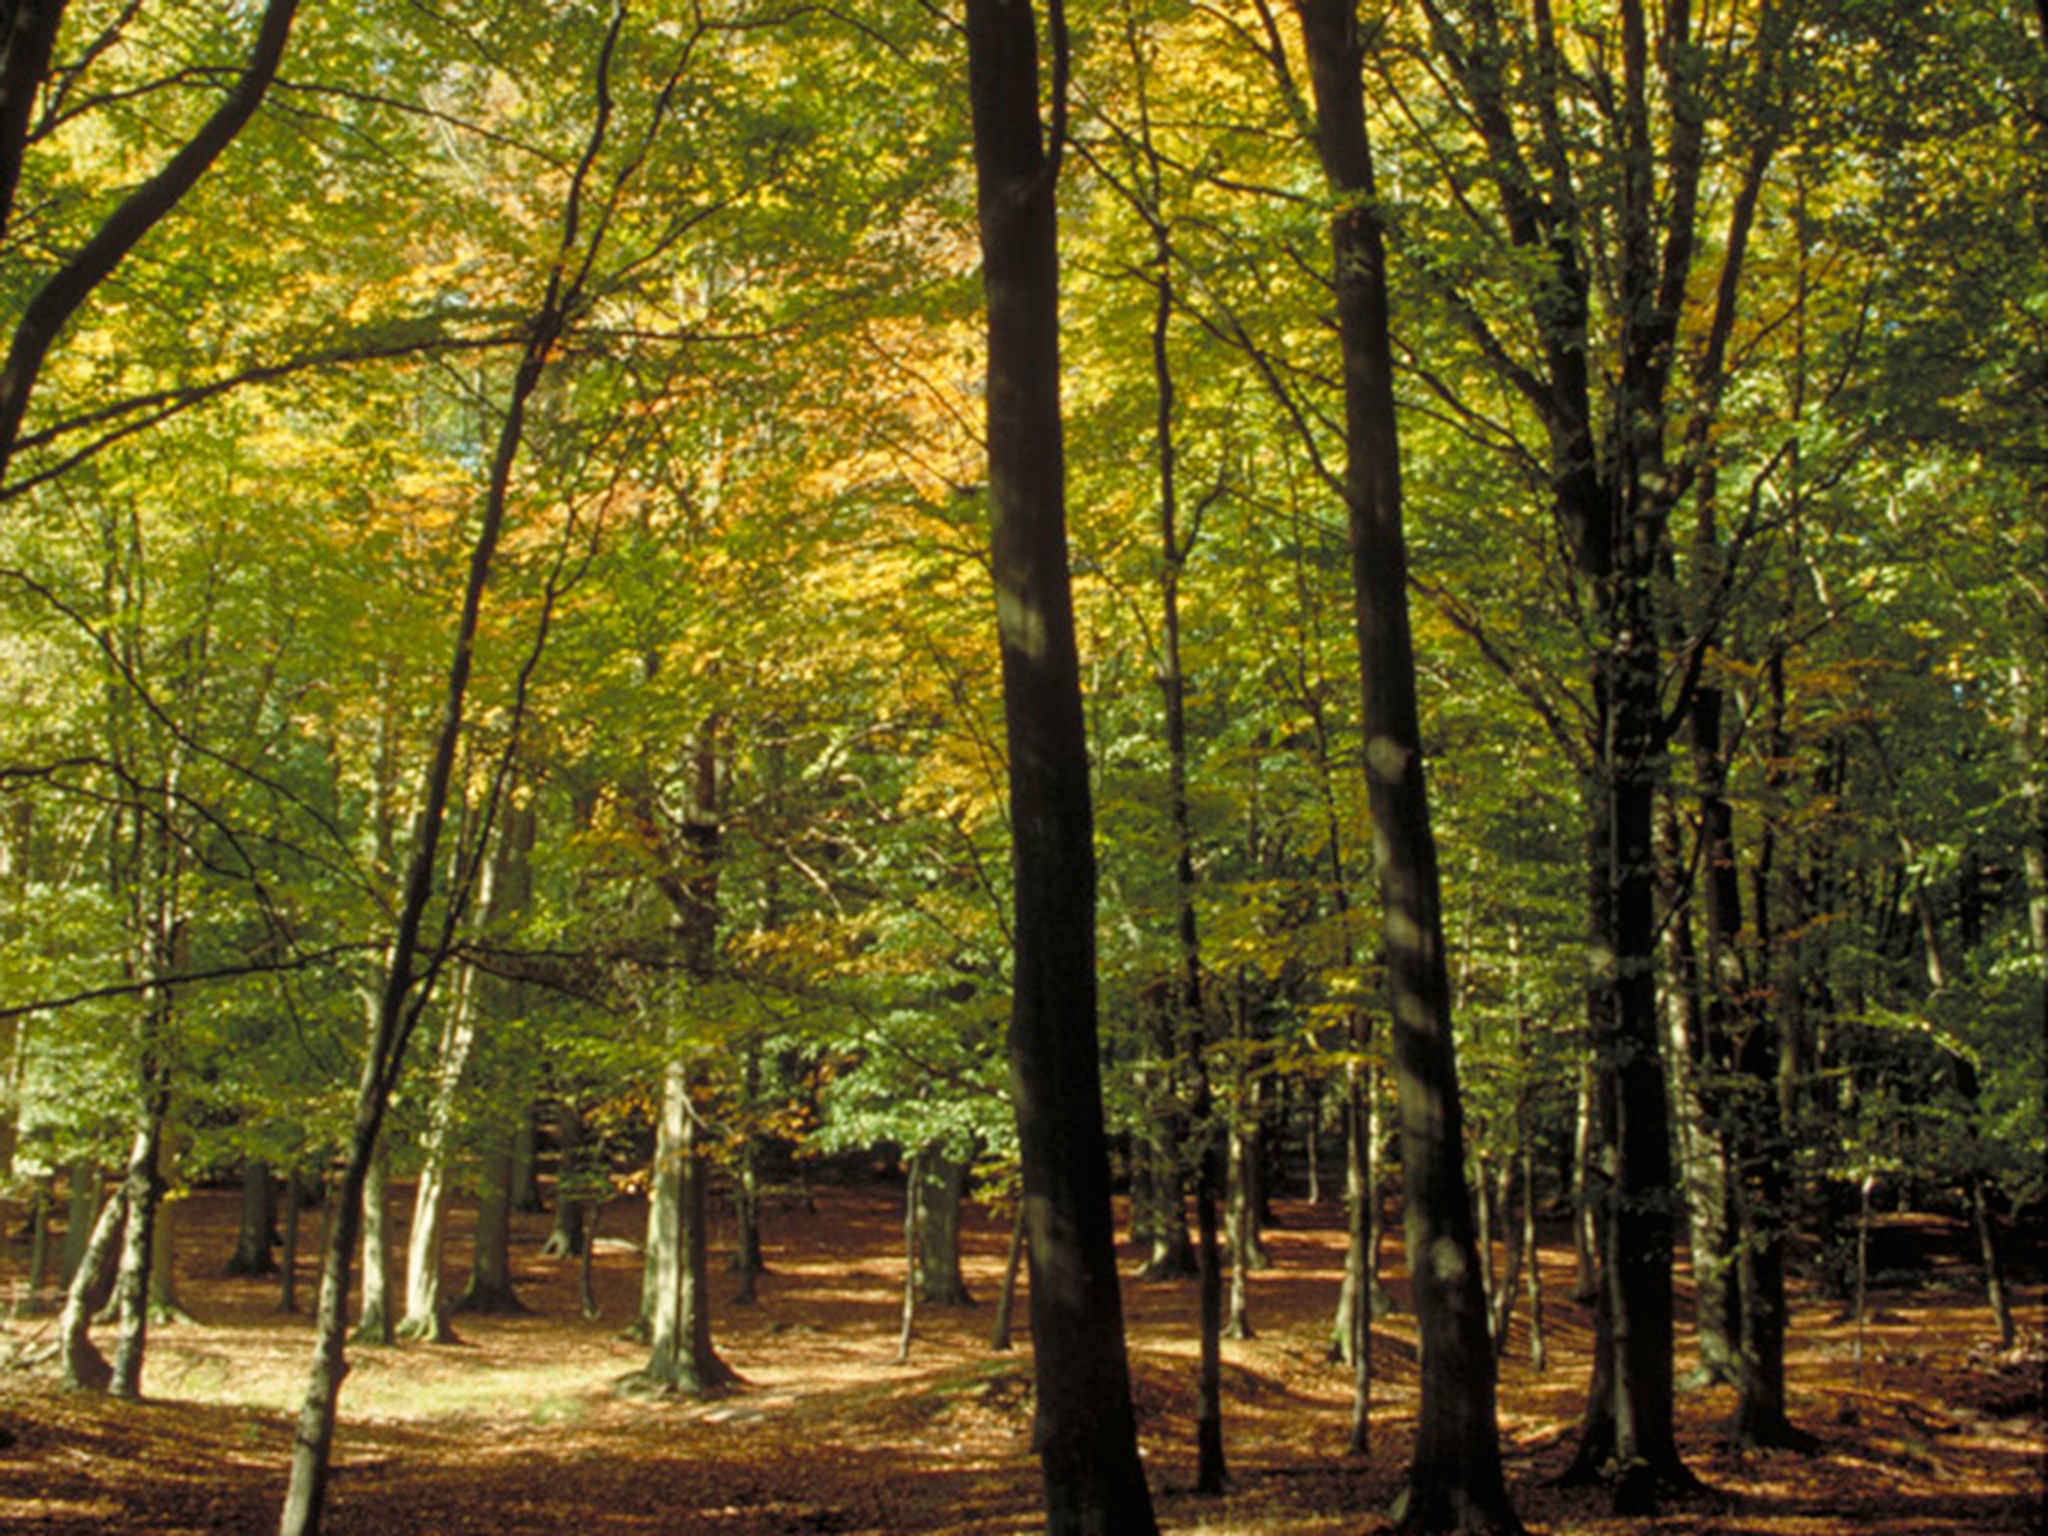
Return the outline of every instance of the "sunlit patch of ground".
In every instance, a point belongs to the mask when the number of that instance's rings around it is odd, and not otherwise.
[[[889,1192],[827,1190],[773,1209],[759,1302],[716,1309],[718,1344],[747,1385],[706,1403],[622,1400],[613,1384],[645,1361],[645,1348],[619,1336],[638,1302],[637,1210],[608,1210],[594,1274],[603,1317],[580,1317],[574,1263],[534,1258],[546,1218],[522,1217],[518,1280],[527,1315],[456,1318],[461,1344],[352,1349],[327,1529],[341,1536],[584,1536],[1017,1533],[1040,1529],[1027,1347],[1001,1356],[986,1347],[1007,1228],[983,1212],[966,1225],[967,1274],[980,1306],[926,1312],[908,1365],[893,1364],[900,1313],[900,1206]],[[1680,1406],[1683,1447],[1709,1489],[1645,1522],[1612,1518],[1600,1490],[1556,1490],[1545,1482],[1570,1458],[1591,1340],[1566,1248],[1544,1251],[1549,1371],[1528,1367],[1526,1309],[1518,1314],[1499,1386],[1504,1452],[1518,1507],[1536,1535],[1784,1536],[1853,1531],[1895,1536],[1989,1536],[2042,1530],[2044,1430],[2040,1355],[2002,1363],[1986,1351],[1991,1327],[1969,1270],[1948,1258],[1919,1286],[1881,1291],[1856,1366],[1853,1329],[1834,1304],[1798,1301],[1790,1357],[1793,1418],[1824,1439],[1819,1456],[1733,1452],[1724,1442],[1734,1398],[1725,1388],[1685,1395]],[[182,1213],[180,1292],[196,1321],[152,1332],[142,1405],[64,1394],[30,1373],[0,1372],[0,1526],[65,1536],[264,1531],[273,1526],[311,1339],[308,1318],[277,1312],[275,1281],[226,1280],[217,1269],[232,1245],[233,1198],[204,1192]],[[1417,1413],[1412,1320],[1397,1314],[1378,1323],[1372,1456],[1344,1459],[1350,1380],[1324,1357],[1343,1244],[1337,1209],[1282,1204],[1286,1226],[1268,1236],[1276,1266],[1252,1279],[1254,1339],[1223,1346],[1230,1491],[1220,1499],[1192,1494],[1195,1294],[1192,1283],[1126,1284],[1134,1389],[1149,1475],[1166,1529],[1212,1536],[1350,1536],[1385,1528]],[[2043,1289],[2018,1287],[2024,1327],[2038,1342],[2045,1322]],[[20,1316],[0,1339],[1,1359],[49,1324]],[[19,1282],[18,1243],[0,1261],[0,1282]],[[300,1301],[310,1308],[311,1258],[304,1259]],[[467,1253],[459,1212],[450,1261]]]

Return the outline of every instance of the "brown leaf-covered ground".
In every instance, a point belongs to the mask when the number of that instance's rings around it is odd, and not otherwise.
[[[638,1230],[637,1210],[609,1208],[595,1268],[603,1317],[586,1323],[577,1307],[574,1263],[536,1257],[546,1217],[522,1217],[518,1280],[527,1315],[458,1318],[459,1345],[352,1349],[327,1529],[339,1536],[628,1536],[1019,1532],[1038,1528],[1036,1465],[1029,1453],[1029,1354],[985,1347],[1006,1230],[978,1209],[967,1223],[968,1276],[981,1305],[924,1312],[909,1365],[892,1364],[900,1312],[900,1207],[888,1191],[827,1189],[773,1206],[758,1304],[717,1309],[718,1343],[747,1386],[710,1402],[642,1402],[613,1392],[645,1351],[618,1336],[638,1301],[638,1257],[618,1235]],[[1614,1519],[1601,1492],[1547,1486],[1569,1457],[1586,1375],[1587,1318],[1571,1300],[1569,1250],[1545,1250],[1550,1370],[1531,1372],[1520,1312],[1500,1384],[1502,1433],[1514,1495],[1532,1533],[1655,1531],[1661,1536],[1798,1536],[1843,1530],[1894,1536],[1983,1536],[2044,1530],[2043,1285],[2031,1269],[2017,1288],[2026,1349],[1997,1359],[1992,1324],[1952,1223],[1890,1217],[1889,1246],[1917,1269],[1876,1294],[1860,1371],[1838,1305],[1796,1296],[1790,1348],[1792,1416],[1824,1441],[1819,1455],[1733,1452],[1723,1441],[1733,1397],[1720,1388],[1681,1400],[1683,1446],[1709,1489],[1646,1522]],[[278,1313],[276,1281],[224,1278],[235,1218],[232,1193],[200,1191],[180,1211],[178,1289],[192,1320],[152,1332],[140,1405],[60,1392],[43,1372],[0,1368],[0,1531],[129,1536],[273,1530],[309,1344],[310,1258],[302,1259],[301,1314]],[[1269,1242],[1275,1265],[1252,1282],[1253,1341],[1225,1344],[1226,1431],[1233,1487],[1222,1499],[1191,1494],[1195,1290],[1190,1282],[1125,1286],[1142,1439],[1163,1526],[1171,1531],[1326,1536],[1384,1529],[1416,1413],[1412,1321],[1398,1314],[1379,1324],[1372,1457],[1343,1458],[1349,1383],[1323,1352],[1343,1247],[1337,1208],[1283,1203]],[[0,1360],[33,1353],[50,1320],[24,1314],[0,1325]],[[14,1239],[0,1256],[0,1287],[19,1300],[26,1245]],[[449,1247],[451,1295],[466,1251],[461,1212]]]

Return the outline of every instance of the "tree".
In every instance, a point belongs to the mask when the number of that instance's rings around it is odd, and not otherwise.
[[[70,317],[158,222],[169,214],[241,131],[262,102],[280,65],[297,7],[297,0],[270,0],[259,20],[247,64],[223,103],[155,173],[124,197],[87,241],[45,278],[19,315],[0,373],[0,496],[20,437],[22,424],[46,356]],[[47,71],[65,0],[35,0],[11,9],[0,42],[0,186],[0,233],[7,232],[29,137],[34,97]]]
[[[1146,1536],[1156,1528],[1137,1448],[1114,1254],[1096,1031],[1095,890],[1089,777],[1067,557],[1059,384],[1056,190],[1066,126],[1067,40],[1059,0],[1049,12],[1054,58],[1050,128],[1041,123],[1036,16],[1029,5],[971,0],[967,12],[968,70],[988,340],[986,390],[990,542],[1007,730],[1014,880],[1014,953],[1010,1059],[1024,1186],[1037,1395],[1035,1437],[1045,1479],[1049,1529],[1058,1536]]]
[[[1364,111],[1363,49],[1355,10],[1341,0],[1297,0],[1316,111],[1316,148],[1336,206],[1330,227],[1345,410],[1345,499],[1350,535],[1362,704],[1363,757],[1381,895],[1400,1115],[1406,1239],[1420,1339],[1422,1409],[1406,1487],[1397,1508],[1401,1529],[1420,1532],[1518,1532],[1502,1476],[1494,1404],[1494,1361],[1467,1186],[1436,849],[1429,816],[1410,624],[1384,238],[1375,209],[1372,152]]]

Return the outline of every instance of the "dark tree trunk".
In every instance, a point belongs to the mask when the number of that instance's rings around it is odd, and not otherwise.
[[[241,1172],[242,1193],[236,1245],[226,1267],[228,1275],[255,1276],[273,1274],[277,1267],[271,1251],[275,1231],[272,1174],[268,1162],[261,1157],[249,1156],[244,1159]]]
[[[1786,951],[1798,938],[1779,943],[1771,899],[1779,829],[1767,818],[1763,829],[1753,880],[1758,980],[1765,995],[1747,1010],[1734,1065],[1739,1078],[1728,1116],[1735,1152],[1732,1184],[1740,1297],[1738,1392],[1733,1438],[1739,1446],[1772,1446],[1811,1452],[1818,1442],[1792,1425],[1786,1415],[1784,1346],[1786,1321],[1785,1254],[1793,1149],[1787,1136],[1780,1093],[1782,1021],[1803,1006],[1797,965]],[[1786,730],[1782,649],[1774,649],[1766,668],[1770,697],[1767,749],[1772,760],[1766,783],[1775,798],[1787,789],[1789,740]],[[1725,855],[1732,867],[1732,840]]]
[[[730,1269],[739,1276],[739,1288],[733,1299],[736,1305],[754,1304],[758,1277],[766,1271],[761,1234],[760,1163],[761,1137],[754,1120],[760,1095],[760,1045],[751,1037],[745,1045],[742,1075],[742,1123],[731,1195],[735,1228],[735,1242]]]
[[[288,1166],[284,1181],[285,1209],[280,1266],[280,1287],[278,1311],[295,1314],[297,1308],[297,1283],[302,1206],[301,1197],[301,1172],[297,1163]]]
[[[470,1279],[456,1305],[458,1310],[487,1313],[522,1313],[527,1310],[516,1294],[510,1263],[510,1226],[517,1161],[515,1140],[502,1135],[497,1145],[486,1149],[480,1160],[477,1214]]]
[[[971,1305],[973,1300],[966,1287],[960,1264],[960,1222],[969,1164],[938,1149],[928,1149],[916,1158],[917,1172],[910,1186],[918,1206],[918,1244],[916,1268],[920,1300],[939,1305]]]
[[[1041,119],[1034,8],[1011,0],[968,0],[966,30],[988,341],[986,392],[991,548],[1004,688],[1013,847],[1014,957],[1009,1059],[1023,1173],[1037,1394],[1035,1430],[1052,1536],[1149,1536],[1157,1529],[1137,1448],[1115,1257],[1096,1023],[1095,882],[1090,784],[1067,558],[1059,381],[1055,189],[1065,124],[1066,33],[1054,11],[1054,116],[1049,150]]]
[[[1363,756],[1385,915],[1385,950],[1392,993],[1394,1054],[1399,1088],[1407,1245],[1420,1343],[1421,1405],[1413,1458],[1397,1510],[1398,1526],[1408,1532],[1517,1532],[1522,1529],[1505,1492],[1496,1427],[1494,1365],[1463,1165],[1463,1140],[1435,848],[1425,786],[1410,629],[1383,239],[1377,219],[1362,83],[1363,52],[1356,10],[1342,0],[1297,0],[1317,113],[1316,140],[1327,183],[1347,204],[1332,218],[1331,237],[1345,403],[1347,466],[1345,482],[1362,699]]]
[[[0,482],[4,482],[27,407],[49,349],[79,306],[108,278],[137,243],[179,203],[241,131],[261,103],[281,62],[298,0],[270,0],[259,20],[246,65],[217,108],[156,172],[127,193],[87,241],[37,287],[22,309],[0,375]],[[10,9],[0,36],[0,178],[0,220],[9,213],[18,184],[22,140],[14,131],[17,118],[25,125],[63,5],[48,0]]]
[[[1397,1516],[1404,1530],[1519,1530],[1501,1479],[1493,1409],[1493,1370],[1462,1151],[1435,857],[1423,780],[1409,630],[1381,234],[1371,210],[1372,174],[1362,104],[1362,56],[1355,16],[1346,6],[1305,0],[1298,6],[1318,111],[1317,141],[1327,179],[1336,191],[1356,200],[1332,222],[1339,326],[1344,365],[1348,454],[1346,497],[1351,527],[1367,779],[1384,900],[1401,1093],[1409,1250],[1421,1339],[1423,1404],[1415,1454]]]
[[[548,1258],[579,1257],[585,1252],[589,1238],[592,1204],[587,1193],[595,1175],[592,1150],[588,1147],[582,1113],[573,1103],[561,1102],[556,1120],[558,1166],[552,1224],[541,1251]]]

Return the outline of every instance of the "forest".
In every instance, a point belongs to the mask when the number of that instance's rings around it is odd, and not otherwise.
[[[1348,1532],[2021,1533],[2048,1515],[2048,0],[568,0],[8,0],[0,20],[0,1530],[142,1532]]]

